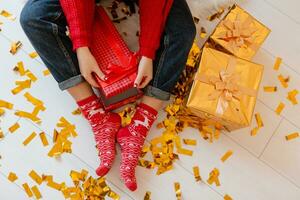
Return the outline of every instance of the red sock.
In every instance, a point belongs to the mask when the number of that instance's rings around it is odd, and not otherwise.
[[[86,119],[88,120],[91,126],[94,133],[94,136],[99,154],[98,154],[101,162],[99,166],[96,171],[98,176],[104,176],[110,169],[112,165],[113,161],[115,157],[115,136],[119,129],[121,124],[121,120],[119,115],[115,113],[105,112],[102,108],[102,106],[97,96],[93,95],[78,102],[77,103]]]
[[[117,135],[117,140],[121,147],[121,160],[120,171],[121,177],[125,184],[130,190],[134,191],[137,187],[135,175],[135,169],[138,163],[138,160],[147,134],[157,116],[157,111],[153,108],[145,104],[141,103],[138,106],[130,124],[125,127],[120,129]]]

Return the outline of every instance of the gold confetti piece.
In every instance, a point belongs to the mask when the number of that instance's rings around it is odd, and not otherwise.
[[[295,89],[289,92],[288,93],[287,99],[294,105],[298,104],[298,102],[296,98],[296,97],[298,94],[299,93],[298,90]]]
[[[57,183],[52,180],[49,180],[47,184],[47,186],[48,186],[56,190],[60,191],[62,188],[63,184],[61,184]]]
[[[24,76],[25,75],[25,71],[23,62],[18,62],[16,68],[15,66],[14,71],[19,72],[20,76]]]
[[[17,81],[15,82],[17,86],[17,87],[12,90],[11,92],[15,95],[22,91],[23,90],[27,88],[30,88],[31,86],[31,80],[27,80],[23,81]]]
[[[6,101],[2,100],[0,100],[0,108],[6,108],[11,110],[13,108],[13,104],[10,103]]]
[[[174,184],[175,192],[177,200],[181,200],[182,198],[181,190],[180,187],[180,183],[179,182],[175,182]]]
[[[220,18],[224,12],[225,10],[222,8],[221,8],[218,10],[219,11],[215,13],[207,18],[208,21],[212,21],[216,19],[216,18]]]
[[[30,70],[26,70],[26,76],[33,82],[34,82],[38,79],[37,78]]]
[[[43,71],[43,75],[46,76],[50,75],[50,71],[47,69]]]
[[[43,102],[40,100],[34,97],[28,92],[27,91],[24,95],[24,96],[27,100],[28,101],[34,105],[36,105],[34,106],[43,105]]]
[[[29,144],[36,136],[36,133],[34,132],[32,132],[31,135],[30,135],[24,140],[23,145],[25,146]]]
[[[42,177],[37,174],[37,173],[33,170],[28,174],[32,179],[33,180],[39,185],[43,182],[43,181]]]
[[[219,178],[219,174],[220,174],[218,169],[216,168],[215,168],[210,172],[209,177],[210,178],[206,181],[211,185],[214,183],[217,185],[215,186],[220,186]]]
[[[0,109],[0,117],[4,115],[5,114],[5,110],[1,108]]]
[[[194,147],[197,143],[197,141],[193,139],[183,139],[184,144],[189,145],[193,145]]]
[[[10,133],[14,133],[19,127],[20,129],[20,126],[18,122],[17,122],[9,128]]]
[[[254,127],[251,131],[251,136],[253,136],[257,135],[259,128],[258,127]]]
[[[31,52],[33,53],[29,53],[29,57],[33,59],[37,57],[38,56],[37,52]]]
[[[152,192],[148,191],[145,193],[144,200],[151,200],[151,193]]]
[[[22,184],[22,185],[26,193],[29,198],[33,196],[33,194],[28,184],[26,183]]]
[[[72,114],[75,115],[80,115],[81,113],[81,112],[80,108],[75,109],[77,110],[72,111]]]
[[[277,87],[275,86],[264,86],[264,91],[267,92],[276,92],[277,91]]]
[[[281,102],[280,103],[276,109],[275,113],[276,112],[279,116],[280,115],[285,106],[285,104]]]
[[[31,113],[30,113],[23,111],[16,111],[14,114],[17,116],[24,118],[26,118],[36,123],[38,123],[42,120],[41,119],[37,117]]]
[[[46,133],[42,132],[39,134],[42,144],[44,145],[42,146],[48,146],[48,144],[49,144],[45,134]]]
[[[194,177],[197,183],[198,182],[202,180],[202,179],[200,175],[199,167],[198,166],[194,166],[193,169]]]
[[[13,55],[15,55],[20,48],[22,47],[22,43],[19,41],[15,42],[14,41],[11,45],[10,53]]]
[[[224,200],[233,200],[227,193],[224,197]]]
[[[31,189],[36,199],[40,199],[42,196],[37,186],[33,186]]]
[[[221,158],[221,161],[224,162],[233,154],[233,151],[232,150],[228,150]]]
[[[12,182],[13,182],[18,179],[17,175],[15,173],[11,172],[10,172],[8,176],[8,180]]]
[[[204,39],[207,35],[207,33],[204,27],[201,27],[200,32],[200,38]]]
[[[294,139],[298,137],[299,137],[299,133],[297,132],[290,134],[286,136],[285,137],[287,141]]]
[[[282,58],[278,57],[277,56],[273,69],[277,71],[279,68],[282,62]]]
[[[288,87],[289,77],[285,78],[284,79],[283,75],[278,75],[278,79],[283,87],[286,88]]]
[[[261,116],[259,113],[256,113],[255,116],[256,121],[258,126],[258,128],[260,128],[264,126]]]
[[[17,18],[16,17],[12,15],[12,14],[5,10],[2,10],[0,14],[1,15],[4,17],[5,17],[10,20],[13,21]]]
[[[4,134],[0,126],[0,139],[3,139],[4,138]]]

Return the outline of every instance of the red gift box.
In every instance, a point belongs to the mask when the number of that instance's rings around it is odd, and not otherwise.
[[[120,107],[137,99],[142,96],[142,92],[135,87],[134,86],[134,81],[137,74],[138,56],[130,50],[112,22],[103,7],[97,6],[96,8],[94,22],[93,26],[92,41],[90,48],[101,70],[106,76],[107,80],[103,81],[95,75],[95,78],[99,86],[100,97],[104,107],[107,110],[111,110]]]

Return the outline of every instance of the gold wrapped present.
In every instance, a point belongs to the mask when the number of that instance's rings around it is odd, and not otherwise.
[[[236,56],[247,60],[251,60],[256,53],[258,49],[269,35],[270,31],[267,27],[258,21],[252,16],[235,4],[227,15],[224,20],[221,21],[210,38],[210,41],[213,46],[218,49],[232,54]]]
[[[204,48],[201,59],[200,65],[195,77],[193,85],[187,102],[187,106],[190,110],[201,118],[214,121],[219,124],[222,124],[228,131],[248,126],[251,122],[256,100],[257,91],[263,74],[263,66],[238,58],[210,48]]]

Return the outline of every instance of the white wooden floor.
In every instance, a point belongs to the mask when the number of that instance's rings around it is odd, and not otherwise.
[[[265,71],[255,111],[260,113],[265,125],[254,138],[250,136],[250,129],[255,126],[255,119],[251,127],[222,135],[220,139],[212,144],[200,138],[197,130],[189,129],[183,133],[186,138],[197,139],[197,146],[190,148],[195,152],[192,157],[180,156],[180,161],[175,162],[175,169],[157,177],[153,171],[138,167],[137,172],[139,189],[133,193],[128,191],[120,182],[118,170],[119,158],[118,154],[114,167],[107,177],[109,186],[120,195],[122,200],[142,200],[146,191],[152,191],[151,200],[167,200],[176,199],[173,183],[177,180],[181,184],[183,199],[188,200],[221,200],[226,193],[236,200],[300,200],[300,138],[287,142],[283,136],[293,132],[300,132],[300,105],[293,106],[286,100],[287,92],[293,89],[300,89],[300,2],[296,0],[244,0],[240,5],[247,10],[273,31],[256,56],[255,61],[265,65]],[[78,170],[85,169],[95,176],[94,171],[98,164],[92,133],[86,121],[81,117],[70,114],[77,107],[68,94],[59,90],[52,76],[44,77],[42,72],[45,68],[40,59],[30,59],[28,53],[34,51],[21,29],[17,20],[12,22],[0,17],[2,33],[0,31],[0,99],[14,103],[16,109],[31,111],[33,106],[26,101],[22,94],[14,95],[9,91],[15,87],[14,81],[21,79],[12,70],[18,61],[23,61],[26,68],[30,69],[38,78],[37,82],[33,84],[29,92],[43,101],[47,110],[40,114],[43,122],[38,126],[25,119],[20,119],[14,115],[14,111],[8,111],[1,119],[0,125],[5,134],[5,138],[0,143],[0,200],[23,200],[28,198],[22,188],[22,183],[27,182],[31,185],[35,183],[28,177],[28,173],[33,169],[40,174],[44,173],[53,175],[56,181],[61,182],[72,183],[69,174],[71,169]],[[50,147],[44,148],[37,137],[25,148],[22,144],[23,140],[34,131],[39,132],[44,131],[49,139],[56,124],[61,115],[76,125],[79,136],[73,140],[73,154],[63,154],[61,161],[47,157]],[[195,164],[199,166],[202,178],[206,180],[210,171],[215,167],[219,168],[221,187],[210,186],[203,182],[195,184],[192,168]],[[22,7],[22,0],[0,0],[0,10],[5,9],[18,16]],[[62,194],[42,184],[39,188],[45,200],[58,200],[63,199]],[[20,39],[23,43],[23,49],[14,56],[9,53],[10,43]],[[279,73],[291,77],[288,89],[283,89],[276,78]],[[284,62],[279,71],[275,72],[272,68],[276,56],[282,57]],[[266,85],[277,85],[279,89],[276,93],[264,93],[262,87]],[[223,164],[219,158],[229,149],[233,150],[233,156]],[[274,111],[280,101],[285,103],[286,107],[280,116],[276,115]],[[8,133],[8,128],[17,121],[21,127],[14,134]],[[8,181],[7,176],[10,171],[15,172],[19,178],[13,183]],[[148,140],[160,134],[160,130],[153,128]],[[160,118],[164,118],[164,113],[160,112]]]

